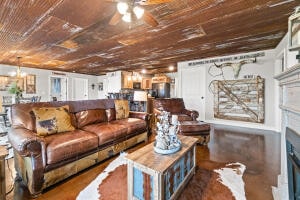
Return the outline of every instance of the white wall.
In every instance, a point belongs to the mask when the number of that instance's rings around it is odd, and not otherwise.
[[[36,95],[41,96],[41,101],[48,101],[50,100],[49,87],[49,77],[53,74],[51,73],[55,71],[38,69],[31,68],[21,67],[21,71],[26,73],[28,74],[32,74],[36,75],[36,94],[28,94],[24,93],[23,95],[24,97],[28,97]],[[72,99],[72,93],[73,87],[72,83],[73,83],[72,79],[76,77],[88,79],[88,99],[94,99],[98,98],[98,91],[96,87],[95,87],[94,91],[91,87],[91,84],[96,84],[98,83],[97,76],[87,75],[72,73],[62,72],[58,72],[60,73],[64,73],[68,79],[68,100]],[[16,71],[17,67],[15,66],[4,65],[0,64],[0,75],[9,75],[9,72],[14,71]],[[6,91],[0,91],[0,95],[11,95]]]
[[[103,85],[103,90],[98,92],[98,98],[101,99],[107,98],[107,91],[108,87],[107,82],[108,80],[106,75],[101,75],[103,76],[98,76],[97,79],[98,79],[98,83],[102,83]]]
[[[230,120],[223,120],[214,118],[214,97],[212,93],[208,89],[210,83],[214,80],[222,80],[222,77],[212,77],[208,72],[209,68],[214,64],[201,64],[196,66],[200,68],[201,67],[206,69],[206,85],[205,108],[205,121],[216,123],[248,127],[259,128],[264,129],[275,130],[279,131],[279,127],[277,123],[277,117],[279,116],[274,115],[274,110],[278,109],[278,105],[274,103],[274,99],[277,98],[275,91],[275,81],[273,77],[275,72],[274,68],[275,56],[275,50],[265,50],[265,56],[257,58],[257,63],[250,63],[242,65],[239,75],[238,79],[242,78],[246,75],[259,75],[263,78],[265,78],[265,124],[243,122]],[[226,67],[224,70],[224,75],[225,79],[234,79],[232,68]],[[245,55],[243,54],[237,54],[221,57],[217,57],[206,59],[198,60],[194,60],[191,62],[197,62],[214,59],[220,59],[235,56]],[[189,67],[188,65],[191,61],[179,62],[177,67],[181,68]],[[211,70],[211,74],[218,74],[218,70],[215,66]],[[246,54],[253,54],[259,52],[251,52]],[[231,62],[237,62],[240,60],[230,61]],[[188,80],[192,82],[194,80]]]
[[[287,33],[274,50],[275,51],[275,55],[277,56],[284,52],[285,60],[285,68],[287,69],[293,66],[298,63],[296,56],[299,53],[296,51],[289,51],[288,48],[288,38]]]

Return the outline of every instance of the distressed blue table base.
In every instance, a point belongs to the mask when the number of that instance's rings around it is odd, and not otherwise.
[[[151,200],[163,200],[176,199],[180,193],[180,192],[188,182],[195,172],[195,146],[197,139],[191,137],[181,136],[180,140],[182,141],[182,149],[175,153],[168,155],[156,154],[153,149],[153,144],[148,145],[127,156],[128,164],[128,199]]]

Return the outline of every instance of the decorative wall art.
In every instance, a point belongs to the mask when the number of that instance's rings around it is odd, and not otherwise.
[[[213,81],[214,89],[214,117],[216,118],[232,120],[261,123],[264,123],[264,85],[265,79],[258,76],[252,79],[232,80],[217,80]]]
[[[36,75],[35,75],[29,74],[31,75],[27,75],[25,79],[26,79],[26,93],[29,94],[35,94],[36,92]]]
[[[219,65],[215,63],[209,68],[208,73],[212,76],[214,77],[219,76],[223,76],[223,68],[226,67],[231,67],[233,71],[234,77],[236,79],[238,78],[240,70],[241,70],[242,65],[250,63],[256,63],[256,57],[253,59],[242,60],[238,62],[228,62],[220,64]],[[214,75],[211,73],[211,69],[214,67],[216,67],[221,72],[218,74]]]
[[[103,91],[103,82],[99,82],[98,87],[99,91]]]
[[[17,86],[22,90],[24,91],[24,78],[13,77],[9,76],[5,76],[1,75],[0,78],[0,91],[7,91],[12,83],[16,82]]]

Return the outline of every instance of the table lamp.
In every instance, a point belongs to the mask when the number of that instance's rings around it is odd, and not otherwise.
[[[143,109],[144,105],[144,102],[148,101],[147,100],[147,92],[145,91],[134,91],[134,96],[133,100],[138,102],[138,104],[136,106],[136,111],[143,112],[145,112],[145,109]]]

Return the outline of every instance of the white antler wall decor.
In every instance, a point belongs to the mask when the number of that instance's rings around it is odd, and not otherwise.
[[[248,63],[255,63],[256,61],[256,57],[253,59],[251,59],[243,60],[239,62],[234,63],[232,62],[223,63],[219,65],[218,66],[215,62],[214,65],[210,67],[208,73],[209,73],[213,76],[210,72],[211,67],[215,66],[216,67],[221,69],[225,67],[232,67],[234,74],[235,79],[237,79],[240,71],[241,70],[241,66]]]

